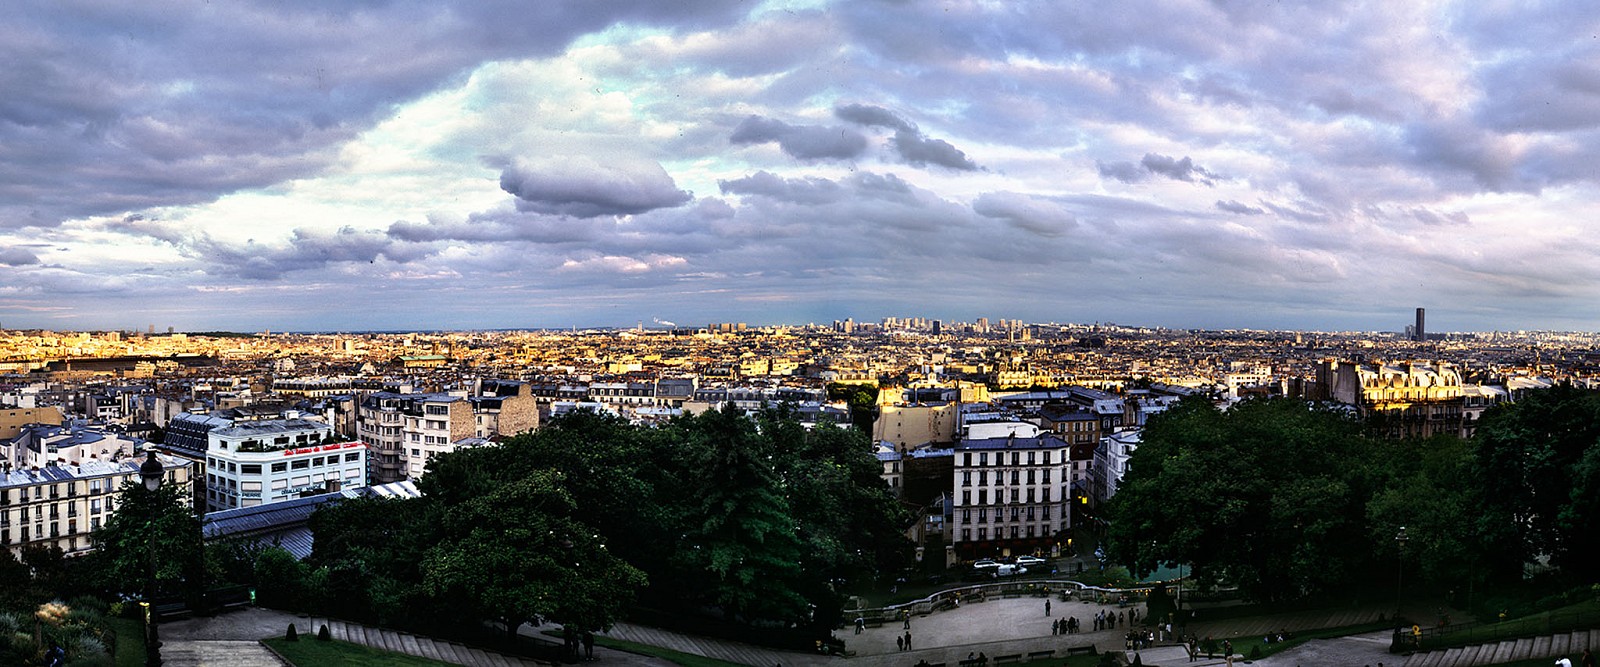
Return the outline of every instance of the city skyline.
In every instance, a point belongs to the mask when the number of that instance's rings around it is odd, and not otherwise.
[[[967,322],[982,317],[1178,328],[1398,331],[1425,305],[1428,331],[1600,330],[1598,244],[1583,233],[1600,174],[1588,156],[1600,141],[1600,25],[1581,3],[1532,6],[1458,2],[1284,7],[1174,1],[1110,7],[1019,4],[704,0],[691,3],[379,3],[363,6],[27,4],[0,33],[0,87],[0,319],[8,328],[142,330],[148,321],[186,331],[482,329],[626,327],[638,321],[798,323],[929,313]]]

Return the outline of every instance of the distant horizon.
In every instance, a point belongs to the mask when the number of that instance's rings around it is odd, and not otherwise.
[[[78,329],[0,326],[0,331],[46,331],[58,333],[124,333],[145,336],[163,337],[175,334],[196,335],[215,333],[257,336],[264,334],[317,335],[422,334],[598,331],[625,331],[642,330],[638,323],[631,325],[574,325],[562,326],[370,329],[285,329],[271,328],[247,329],[217,328],[158,330],[152,333],[146,328],[96,328]],[[1404,330],[1362,329],[1227,327],[1176,327],[1106,321],[1071,322],[1046,320],[1033,321],[1016,318],[1004,318],[1022,322],[1028,326],[1089,327],[1111,327],[1165,331],[1244,332],[1324,334],[1404,335]],[[1600,335],[1597,331],[1550,329],[1491,329],[1487,330],[1473,330],[1427,331],[1430,336],[1502,334],[1579,334]],[[646,322],[641,328],[645,331],[702,330],[713,324],[740,324],[729,319],[696,324],[676,323],[672,326]],[[822,321],[756,323],[743,321],[749,330],[784,327],[829,327],[834,320]],[[974,324],[976,320],[940,320],[943,327]],[[857,324],[867,323],[878,327],[884,318],[871,320],[855,320]],[[991,334],[1003,333],[994,324],[997,318],[991,318]],[[947,330],[943,333],[963,333]],[[930,321],[938,318],[923,318]]]

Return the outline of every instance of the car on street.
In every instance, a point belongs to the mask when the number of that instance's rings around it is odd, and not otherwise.
[[[1048,561],[1045,559],[1029,555],[1022,556],[1018,556],[1015,560],[1015,564],[1028,568],[1032,568],[1044,564]]]

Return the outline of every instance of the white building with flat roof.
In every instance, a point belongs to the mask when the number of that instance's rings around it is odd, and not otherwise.
[[[349,441],[334,435],[331,425],[310,419],[291,418],[238,423],[210,431],[206,473],[206,504],[209,511],[255,506],[311,495],[365,487],[368,482],[368,446],[359,441]]]

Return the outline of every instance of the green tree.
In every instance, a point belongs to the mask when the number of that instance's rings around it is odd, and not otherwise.
[[[192,606],[197,606],[205,589],[204,546],[200,520],[186,503],[187,497],[181,486],[166,484],[153,493],[135,480],[124,485],[119,493],[117,506],[101,528],[92,534],[95,550],[91,557],[92,569],[105,589],[141,597],[146,593],[144,584],[154,571],[157,599],[176,596],[185,599]]]
[[[673,560],[674,570],[693,600],[720,608],[728,617],[743,619],[804,620],[809,603],[799,591],[801,545],[789,503],[781,492],[771,439],[759,437],[753,423],[731,404],[683,421],[683,434],[691,448],[691,467],[702,471],[699,484],[686,497],[690,512]]]
[[[1406,569],[1406,579],[1416,587],[1465,590],[1484,583],[1488,570],[1482,564],[1490,558],[1473,522],[1462,519],[1474,515],[1478,487],[1463,481],[1471,478],[1471,456],[1467,442],[1451,434],[1420,440],[1378,442],[1380,465],[1374,468],[1380,480],[1368,506],[1368,539],[1373,557]],[[1406,529],[1407,540],[1402,552],[1396,537],[1401,527]]]
[[[318,584],[307,589],[317,595],[320,604],[332,614],[387,624],[403,624],[429,621],[432,615],[423,585],[420,564],[427,550],[443,538],[437,503],[425,498],[358,498],[320,507],[309,520],[315,539],[309,565],[315,570],[307,575]]]
[[[1370,452],[1357,423],[1340,413],[1289,400],[1248,400],[1223,413],[1203,399],[1191,398],[1151,419],[1108,511],[1111,555],[1137,573],[1148,574],[1159,565],[1192,564],[1195,578],[1202,582],[1228,581],[1260,600],[1289,599],[1335,589],[1365,567],[1364,549],[1350,548],[1366,542],[1365,503],[1369,496],[1366,459]]]
[[[1592,562],[1595,553],[1600,553],[1600,508],[1594,493],[1600,490],[1600,454],[1594,453],[1600,440],[1600,393],[1563,384],[1547,390],[1530,392],[1514,403],[1498,405],[1485,413],[1477,431],[1472,482],[1480,486],[1479,539],[1496,546],[1490,565],[1501,580],[1519,577],[1523,563],[1547,555],[1552,563],[1571,572]]]
[[[447,538],[429,550],[421,563],[427,592],[446,601],[448,607],[468,610],[476,616],[503,622],[511,635],[524,622],[552,621],[587,629],[610,628],[646,581],[643,573],[610,554],[600,536],[571,517],[576,506],[562,486],[562,473],[542,470],[448,509],[445,517]]]
[[[881,477],[882,467],[874,455],[871,440],[860,431],[824,423],[807,430],[782,408],[765,411],[758,423],[760,435],[773,441],[779,484],[796,523],[796,535],[802,544],[800,592],[819,612],[817,622],[827,625],[835,619],[831,612],[842,607],[843,596],[834,583],[847,584],[875,577],[884,572],[897,573],[909,563],[913,544],[903,535],[911,515],[898,503]]]

